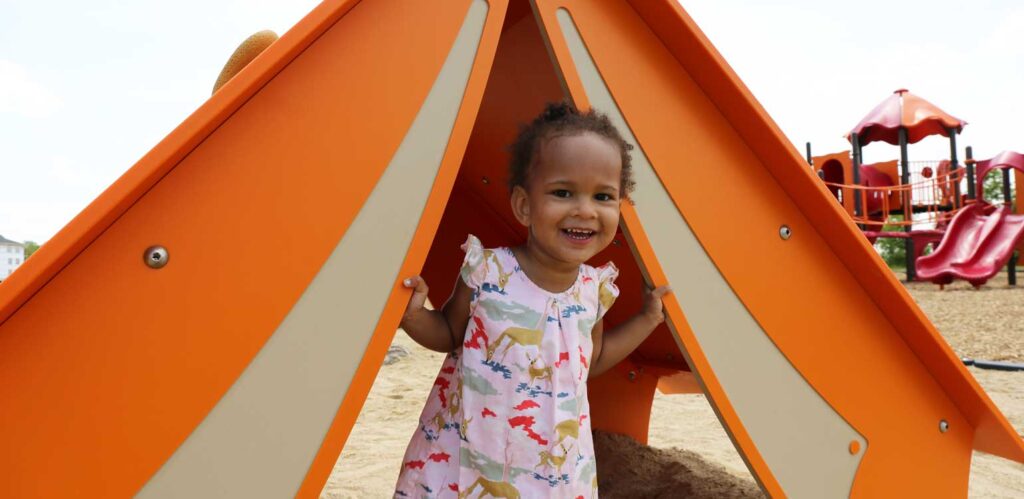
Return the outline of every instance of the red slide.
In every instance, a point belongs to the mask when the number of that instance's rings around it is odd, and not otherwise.
[[[920,257],[917,261],[918,277],[923,280],[929,280],[937,284],[949,284],[955,278],[967,280],[975,287],[982,285],[1005,265],[1011,256],[1016,243],[1024,232],[1024,215],[1014,215],[1006,205],[992,210],[992,205],[976,204],[967,207],[954,217],[937,249],[931,254]]]

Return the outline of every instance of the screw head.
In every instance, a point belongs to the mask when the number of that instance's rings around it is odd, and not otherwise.
[[[792,231],[788,225],[782,225],[779,230],[780,237],[784,240],[788,240],[792,235]]]
[[[940,420],[939,425],[939,429],[941,433],[945,433],[949,430],[949,425],[947,421],[943,419],[944,420]]]
[[[146,249],[144,253],[144,261],[147,266],[154,269],[159,269],[165,266],[169,259],[169,253],[163,246],[155,245]]]
[[[629,380],[631,381],[635,381],[637,375],[635,371],[629,371],[628,376]]]

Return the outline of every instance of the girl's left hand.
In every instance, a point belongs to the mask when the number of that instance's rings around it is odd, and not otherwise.
[[[662,297],[672,291],[671,286],[665,285],[652,290],[647,289],[644,294],[644,303],[642,313],[656,325],[661,324],[665,319]]]

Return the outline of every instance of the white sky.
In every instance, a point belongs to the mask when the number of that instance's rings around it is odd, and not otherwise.
[[[0,234],[9,239],[45,242],[206,99],[223,64],[243,38],[263,28],[283,33],[318,3],[310,0],[181,0],[176,2],[95,0],[79,1],[0,0]],[[1024,112],[1024,44],[1024,2],[943,0],[842,2],[822,0],[761,1],[745,0],[682,0],[685,7],[802,154],[805,141],[813,142],[815,155],[847,149],[841,136],[895,89],[906,88],[970,123],[958,141],[962,160],[964,145],[975,145],[976,157],[988,157],[1004,149],[1024,150],[1015,118]],[[910,148],[910,160],[947,157],[948,141],[931,137]],[[865,149],[866,161],[894,159],[898,148],[882,144]]]

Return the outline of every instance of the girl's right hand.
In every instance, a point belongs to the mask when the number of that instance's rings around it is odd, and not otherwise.
[[[418,344],[436,352],[449,353],[457,349],[461,344],[469,319],[469,309],[472,297],[472,291],[459,277],[452,295],[440,310],[426,307],[427,297],[429,289],[424,279],[420,275],[401,280],[403,286],[412,289],[412,294],[399,326]]]
[[[419,313],[425,309],[425,304],[428,296],[429,288],[423,278],[417,275],[403,280],[403,285],[407,288],[413,288],[413,292],[402,319],[403,323],[411,317]]]

